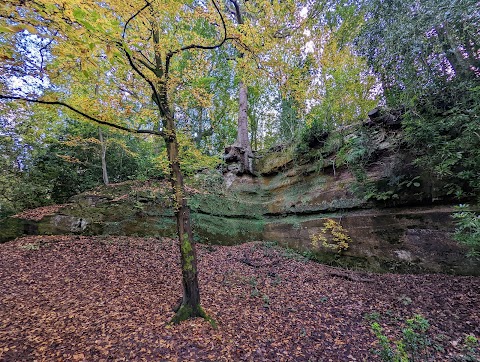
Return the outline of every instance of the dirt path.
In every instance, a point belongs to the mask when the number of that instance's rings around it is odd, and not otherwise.
[[[26,237],[0,246],[0,361],[334,361],[371,361],[380,360],[371,351],[379,346],[370,328],[371,321],[378,320],[389,337],[398,336],[406,318],[421,313],[430,323],[429,336],[433,344],[429,361],[457,361],[465,350],[463,342],[467,333],[480,338],[480,278],[437,275],[405,275],[356,273],[323,266],[272,246],[254,243],[231,247],[216,247],[199,246],[199,267],[203,307],[219,322],[219,328],[214,331],[206,321],[195,319],[173,327],[166,324],[173,315],[172,309],[181,294],[177,247],[174,240],[118,237],[97,238],[66,236]]]

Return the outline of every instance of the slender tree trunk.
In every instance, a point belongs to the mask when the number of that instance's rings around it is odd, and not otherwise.
[[[197,259],[194,239],[191,224],[190,209],[187,203],[185,192],[183,177],[180,167],[178,141],[177,141],[175,121],[168,105],[168,101],[165,90],[161,89],[160,94],[162,94],[161,107],[163,110],[165,141],[167,148],[167,153],[170,165],[170,180],[173,191],[173,207],[177,225],[181,258],[183,294],[182,302],[171,322],[175,324],[187,319],[195,317],[202,317],[208,320],[211,324],[215,326],[215,322],[204,312],[200,304],[200,296],[197,267]]]
[[[109,184],[109,180],[108,176],[106,160],[106,143],[104,140],[103,134],[100,127],[99,129],[98,127],[99,133],[99,138],[101,146],[101,157],[102,175],[104,184],[107,185]]]
[[[185,198],[183,176],[180,169],[178,145],[173,119],[167,119],[167,126],[165,130],[167,134],[166,140],[168,157],[171,167],[171,182],[174,193],[174,211],[176,219],[180,246],[182,271],[184,292],[183,303],[196,310],[200,303],[200,299],[197,274],[196,255],[195,251],[192,231],[190,221],[190,211]]]
[[[181,258],[183,297],[182,302],[171,321],[176,324],[187,319],[197,317],[201,317],[207,320],[215,327],[215,323],[203,310],[200,304],[200,296],[197,267],[197,259],[191,224],[190,210],[186,198],[183,177],[180,166],[178,141],[176,134],[176,126],[174,116],[170,106],[167,89],[168,79],[168,63],[165,59],[165,66],[162,62],[163,58],[161,53],[155,47],[155,71],[158,81],[158,85],[152,97],[158,108],[163,125],[164,140],[166,144],[168,158],[170,166],[170,180],[173,191],[173,206],[174,214],[176,219]],[[159,29],[155,24],[152,39],[156,47],[159,43]]]

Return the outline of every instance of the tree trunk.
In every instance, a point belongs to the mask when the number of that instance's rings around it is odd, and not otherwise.
[[[99,138],[101,146],[101,157],[102,175],[104,184],[107,185],[109,184],[109,180],[108,176],[106,160],[106,142],[104,141],[103,134],[101,130],[101,128],[99,128]]]
[[[164,138],[167,148],[167,152],[170,165],[170,180],[173,191],[173,207],[177,225],[177,230],[180,248],[182,273],[183,299],[181,304],[171,322],[175,324],[187,319],[197,317],[201,317],[206,319],[215,327],[215,322],[202,310],[200,303],[200,294],[198,280],[197,263],[197,259],[191,224],[190,210],[185,195],[183,176],[180,168],[178,143],[176,135],[176,129],[173,115],[168,112],[164,117],[164,130],[165,134]],[[168,110],[167,102],[163,102],[163,109]]]
[[[240,173],[253,173],[252,161],[253,155],[248,135],[248,92],[247,87],[242,80],[240,81],[239,88],[239,109],[237,129],[237,138],[234,144],[226,148],[224,159],[228,162],[240,162],[241,168]]]
[[[200,296],[198,283],[196,255],[190,221],[190,211],[185,198],[184,191],[183,176],[180,169],[180,165],[178,157],[178,145],[176,137],[175,130],[172,126],[173,120],[167,120],[168,126],[165,131],[169,134],[165,139],[167,146],[168,157],[171,167],[171,183],[174,194],[173,201],[173,206],[177,224],[177,228],[180,246],[182,275],[183,277],[183,302],[181,308],[189,308],[188,312],[189,316],[200,316]]]
[[[244,172],[253,174],[253,166],[251,161],[253,157],[251,146],[248,135],[248,89],[244,82],[240,79],[239,88],[239,109],[237,129],[237,138],[234,144],[226,148],[224,158],[226,162],[240,162],[240,173],[244,173]],[[239,2],[236,0],[229,0],[233,6],[232,13],[234,14],[237,24],[240,25],[244,24],[242,13]],[[238,57],[243,58],[243,52]]]
[[[152,95],[152,97],[159,110],[159,114],[163,124],[163,137],[166,144],[168,157],[170,168],[170,180],[173,192],[173,208],[177,224],[177,232],[179,241],[181,260],[183,295],[183,299],[181,304],[171,322],[175,324],[187,319],[197,317],[201,317],[209,321],[213,327],[216,327],[215,321],[208,316],[201,307],[200,302],[200,294],[198,280],[196,251],[192,233],[190,211],[186,198],[183,177],[180,166],[178,140],[177,141],[175,120],[169,103],[167,87],[169,74],[168,71],[168,61],[165,59],[165,66],[162,65],[162,54],[155,47],[155,73],[158,79],[158,86]],[[160,30],[155,26],[152,39],[156,46],[160,43],[159,34]]]
[[[248,91],[246,86],[243,81],[240,81],[239,86],[239,109],[237,131],[237,139],[235,143],[238,146],[250,151],[251,154],[251,148],[248,136],[248,112],[247,114],[248,106]]]

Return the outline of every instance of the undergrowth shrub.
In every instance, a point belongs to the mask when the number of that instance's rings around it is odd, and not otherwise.
[[[311,148],[316,147],[323,145],[328,137],[331,128],[321,122],[314,122],[309,126],[304,127],[300,133],[299,140],[297,147],[297,152],[301,153],[308,152]]]
[[[480,215],[470,209],[469,205],[463,204],[456,207],[456,212],[452,215],[456,226],[454,237],[455,240],[467,246],[469,250],[467,255],[471,257],[480,257]]]
[[[429,356],[429,348],[432,344],[427,334],[429,327],[429,323],[422,315],[415,315],[412,319],[407,319],[406,326],[402,331],[402,339],[394,341],[387,337],[383,332],[383,330],[378,322],[372,322],[371,327],[379,343],[379,349],[374,351],[385,362],[411,362],[427,360]]]
[[[324,247],[335,251],[339,253],[348,249],[351,243],[351,239],[347,232],[340,223],[332,219],[327,219],[320,233],[311,235],[311,239],[312,243],[316,248],[320,243]],[[330,236],[331,242],[329,242],[328,236]]]
[[[450,82],[451,91],[447,94],[450,98],[441,99],[447,106],[441,107],[437,104],[428,103],[421,108],[419,104],[416,109],[407,112],[403,124],[406,139],[410,151],[415,157],[415,165],[431,173],[433,177],[443,181],[443,188],[446,193],[458,197],[474,195],[480,193],[480,137],[478,123],[478,116],[480,109],[480,86],[459,82]]]

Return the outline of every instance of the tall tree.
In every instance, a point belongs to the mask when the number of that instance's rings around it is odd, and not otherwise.
[[[202,70],[194,68],[200,51],[218,49],[227,41],[227,29],[223,16],[214,0],[209,4],[202,2],[184,3],[176,0],[162,1],[130,1],[127,5],[124,1],[108,0],[103,2],[74,0],[66,1],[25,1],[9,0],[2,5],[0,12],[2,31],[12,34],[14,47],[10,48],[3,41],[1,49],[5,72],[27,70],[17,63],[25,57],[14,48],[29,34],[42,33],[53,40],[49,43],[52,57],[71,58],[70,64],[63,64],[63,72],[71,76],[73,81],[90,81],[93,91],[96,81],[96,67],[107,58],[111,63],[110,76],[115,77],[116,67],[127,67],[142,80],[144,86],[148,89],[162,122],[161,130],[132,128],[121,122],[117,114],[118,99],[97,99],[94,106],[87,110],[82,103],[65,103],[53,85],[43,97],[28,97],[24,94],[1,94],[0,99],[23,100],[62,107],[67,111],[76,113],[93,122],[129,132],[162,136],[166,144],[170,168],[170,179],[173,191],[173,206],[177,224],[181,258],[183,294],[183,300],[172,322],[198,316],[208,318],[200,304],[196,254],[190,221],[190,210],[187,204],[182,173],[180,167],[176,123],[172,101],[174,93],[185,80],[197,77]],[[33,75],[40,77],[38,64],[33,64]],[[104,112],[107,106],[113,107],[113,112]]]
[[[233,24],[232,29],[238,40],[232,43],[236,49],[236,64],[235,69],[238,80],[238,112],[237,140],[232,147],[227,148],[227,158],[236,158],[240,160],[247,172],[252,172],[251,165],[248,161],[252,156],[251,145],[248,135],[248,112],[249,98],[249,86],[256,83],[259,78],[265,78],[276,83],[276,87],[285,89],[287,84],[294,85],[287,80],[295,71],[294,66],[291,61],[294,58],[303,58],[302,49],[306,42],[304,33],[306,21],[300,14],[304,4],[300,1],[289,0],[280,2],[275,2],[264,0],[256,1],[226,0],[226,5],[230,19]]]
[[[225,158],[227,161],[231,159],[238,159],[242,166],[244,172],[253,173],[252,163],[251,161],[253,155],[249,138],[248,125],[248,91],[247,86],[240,75],[238,90],[238,106],[237,137],[235,143],[227,148]],[[227,0],[227,7],[236,25],[240,27],[244,25],[244,10],[241,9],[241,3],[237,0]],[[244,52],[242,51],[237,54],[237,58],[244,58]]]
[[[98,130],[99,134],[99,138],[101,149],[101,159],[102,175],[103,183],[108,186],[109,182],[106,159],[106,150],[107,152],[106,142],[104,139],[103,133],[100,126]]]

